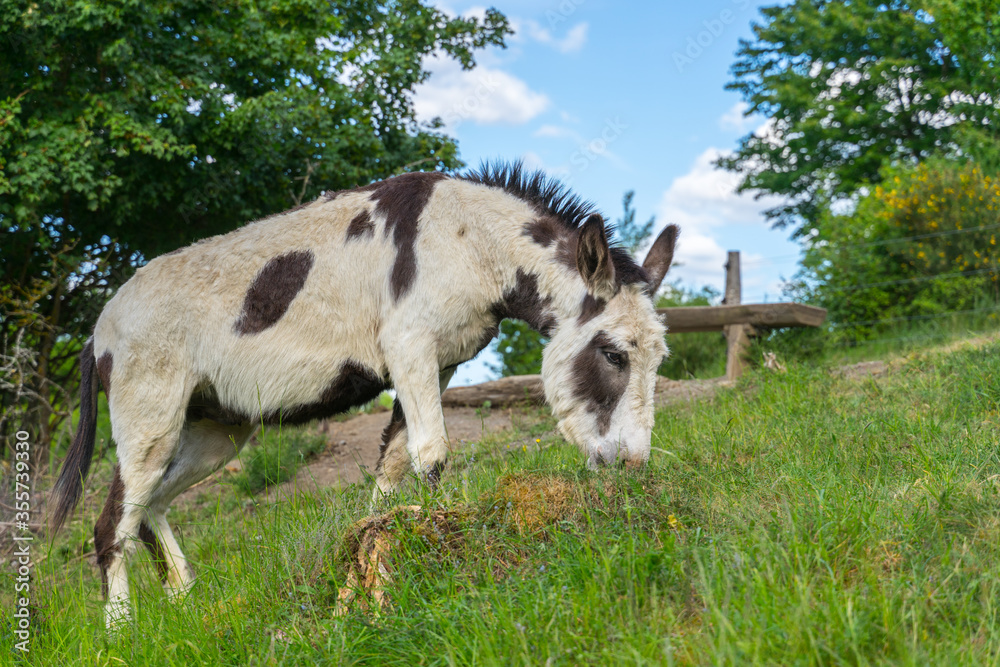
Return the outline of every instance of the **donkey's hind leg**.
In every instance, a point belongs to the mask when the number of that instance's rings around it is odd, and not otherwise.
[[[148,520],[147,512],[155,489],[176,447],[178,436],[168,432],[149,440],[138,443],[124,439],[118,440],[119,462],[105,507],[95,527],[95,548],[107,598],[106,619],[108,628],[112,629],[130,617],[129,585],[126,564],[141,538],[143,523]]]
[[[185,423],[180,438],[180,444],[151,500],[147,521],[143,523],[140,537],[149,549],[158,568],[165,589],[170,599],[181,599],[190,589],[194,581],[194,576],[166,518],[166,513],[171,503],[180,493],[217,471],[236,455],[257,427],[251,424],[229,425],[204,419]]]
[[[373,503],[387,495],[393,493],[402,479],[412,468],[412,460],[407,448],[407,436],[406,421],[401,404],[398,399],[394,401],[391,420],[383,432],[379,461],[376,468],[376,483],[373,495]],[[439,386],[442,393],[458,367],[448,367],[439,373]]]

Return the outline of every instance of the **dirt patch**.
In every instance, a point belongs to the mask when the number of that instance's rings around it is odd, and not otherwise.
[[[324,422],[319,428],[325,433],[330,444],[324,453],[297,471],[296,477],[267,492],[267,499],[271,501],[300,492],[312,493],[318,489],[346,485],[362,481],[365,475],[373,475],[377,464],[382,433],[390,418],[390,412],[364,414],[342,422]],[[451,451],[464,447],[467,442],[480,440],[486,436],[509,430],[515,418],[514,410],[491,410],[485,411],[469,408],[445,408],[444,413]]]

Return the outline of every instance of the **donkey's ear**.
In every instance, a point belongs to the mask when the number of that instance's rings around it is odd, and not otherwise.
[[[595,297],[605,300],[609,300],[615,295],[615,274],[608,242],[602,217],[598,214],[592,214],[583,225],[580,231],[577,247],[577,267],[588,289]]]
[[[643,264],[643,268],[649,277],[648,288],[650,295],[655,295],[672,262],[677,237],[680,229],[675,225],[669,225],[659,235],[651,247]]]

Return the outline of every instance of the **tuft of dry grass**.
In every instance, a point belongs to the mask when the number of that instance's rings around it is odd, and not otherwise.
[[[518,532],[523,535],[536,534],[550,525],[566,519],[576,514],[581,498],[581,488],[579,483],[574,483],[556,475],[521,473],[504,475],[498,479],[495,491],[492,499],[495,506],[508,509],[508,516],[512,518]]]
[[[416,505],[395,507],[383,513],[366,517],[356,522],[346,531],[337,561],[347,563],[347,581],[339,588],[333,616],[345,615],[356,601],[363,610],[369,610],[369,597],[377,613],[390,603],[385,591],[391,583],[396,561],[401,557],[403,538],[424,540],[430,547],[438,550],[455,551],[462,539],[463,517],[468,513],[463,509],[430,511]]]

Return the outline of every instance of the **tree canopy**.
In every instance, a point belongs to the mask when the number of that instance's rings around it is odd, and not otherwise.
[[[761,114],[769,119],[764,130],[744,136],[735,155],[722,158],[719,165],[742,174],[741,190],[787,197],[787,202],[766,213],[778,227],[791,226],[799,234],[809,232],[831,200],[852,197],[860,188],[879,182],[883,166],[896,163],[914,164],[938,153],[996,155],[1000,139],[1000,71],[996,60],[1000,41],[1000,0],[798,0],[761,9],[763,20],[753,25],[754,39],[741,41],[728,88],[739,92],[747,104],[747,114]]]
[[[413,86],[425,79],[424,57],[443,53],[471,69],[476,49],[502,44],[510,31],[506,17],[491,9],[480,19],[448,16],[423,0],[230,0],[116,1],[98,3],[80,0],[0,0],[0,277],[5,365],[11,365],[13,340],[32,350],[36,384],[45,384],[58,366],[66,379],[74,341],[86,336],[106,296],[140,263],[160,253],[316,197],[321,191],[348,188],[405,171],[460,167],[456,143],[440,131],[440,123],[417,124],[412,103]],[[64,340],[62,357],[55,358],[56,340]],[[3,388],[4,408],[15,399]]]

